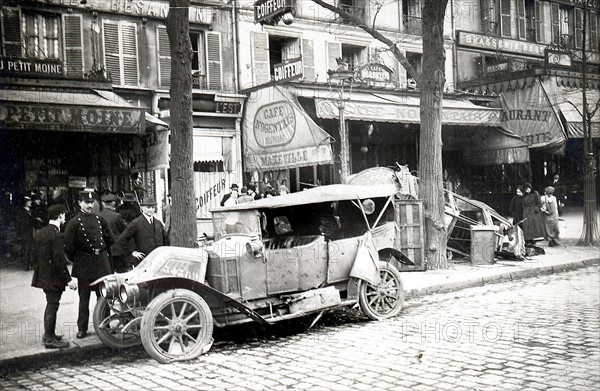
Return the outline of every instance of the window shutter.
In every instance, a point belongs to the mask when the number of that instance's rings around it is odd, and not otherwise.
[[[551,16],[552,38],[552,42],[557,44],[560,43],[560,28],[559,5],[555,3],[550,3],[551,9]]]
[[[525,0],[517,0],[517,20],[518,34],[518,38],[521,39],[525,40],[527,38],[526,35],[526,31],[525,8]]]
[[[106,69],[111,75],[113,84],[122,84],[121,74],[122,75],[121,69],[119,37],[119,26],[116,22],[103,21],[103,28],[104,54],[104,60]]]
[[[171,63],[170,46],[167,32],[166,27],[157,27],[157,43],[159,64],[159,83],[161,87],[170,87],[171,81]]]
[[[535,21],[536,41],[539,42],[543,42],[544,40],[543,6],[542,2],[538,0],[536,0],[535,5]]]
[[[137,30],[135,24],[123,23],[121,24],[122,38],[122,48],[123,70],[123,85],[132,85],[136,86],[139,85],[138,51],[137,50]]]
[[[205,33],[206,45],[207,73],[208,89],[221,90],[222,88],[222,75],[221,52],[221,34],[218,32],[209,32],[211,31]]]
[[[83,49],[82,20],[81,15],[73,14],[63,14],[63,31],[64,53],[64,63],[67,76],[82,76],[84,67],[83,60]]]
[[[2,8],[2,33],[3,55],[10,57],[23,57],[20,16],[20,12],[18,8]]]
[[[333,70],[337,69],[338,65],[336,59],[342,57],[342,52],[341,43],[337,42],[327,42],[327,70]]]
[[[254,85],[258,85],[266,83],[271,80],[269,64],[269,55],[268,34],[261,32],[252,32],[253,44],[253,79]]]
[[[582,48],[583,40],[583,13],[582,9],[578,8],[575,8],[575,29],[574,33],[575,37],[575,47],[578,48]]]
[[[316,81],[315,69],[314,60],[314,54],[313,41],[308,39],[302,39],[302,57],[303,65],[304,79],[308,81]]]
[[[501,35],[507,37],[511,37],[511,15],[510,8],[511,0],[501,0]]]
[[[489,34],[496,34],[497,30],[497,23],[496,0],[482,0],[481,8],[481,12],[483,32]]]
[[[594,51],[600,51],[600,43],[598,35],[598,17],[596,13],[590,11],[588,18],[589,22],[588,45],[588,49]]]

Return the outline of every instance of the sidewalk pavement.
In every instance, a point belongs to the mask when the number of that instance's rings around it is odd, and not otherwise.
[[[0,269],[0,372],[26,365],[30,362],[49,360],[62,356],[72,356],[84,351],[94,351],[104,346],[94,333],[94,329],[91,320],[95,298],[91,300],[89,335],[84,339],[74,339],[77,332],[78,295],[76,291],[66,290],[63,295],[58,313],[57,334],[64,334],[64,339],[71,342],[71,347],[64,349],[45,349],[41,340],[43,333],[43,316],[45,305],[45,296],[42,290],[30,287],[32,272],[8,266]],[[468,261],[452,261],[449,269],[419,272],[401,273],[407,300],[418,304],[419,297],[434,293],[454,291],[476,286],[560,272],[600,264],[600,249],[596,247],[581,247],[575,245],[580,236],[583,225],[583,211],[579,208],[566,210],[561,222],[562,245],[558,247],[549,247],[543,244],[546,254],[530,257],[524,261],[514,261],[498,260],[492,265],[473,265]]]

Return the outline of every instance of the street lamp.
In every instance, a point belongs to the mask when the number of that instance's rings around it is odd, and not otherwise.
[[[339,122],[340,144],[341,183],[345,183],[350,173],[350,161],[349,140],[348,131],[346,127],[344,115],[345,107],[345,102],[350,99],[352,88],[354,72],[349,70],[348,63],[340,58],[336,59],[338,66],[336,70],[328,70],[328,79],[330,87],[335,86],[337,87],[338,98]]]

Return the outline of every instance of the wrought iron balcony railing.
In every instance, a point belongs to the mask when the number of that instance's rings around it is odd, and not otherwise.
[[[422,18],[408,15],[405,15],[403,19],[403,28],[404,26],[403,32],[407,34],[422,35]]]
[[[349,14],[353,16],[362,21],[364,20],[365,10],[364,6],[354,6],[342,4],[340,4],[340,8]],[[348,24],[355,24],[349,20],[343,19],[342,18],[341,23]]]

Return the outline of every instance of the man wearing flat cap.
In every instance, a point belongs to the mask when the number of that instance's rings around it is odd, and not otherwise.
[[[121,214],[117,212],[117,205],[119,200],[117,196],[113,194],[104,194],[101,198],[103,210],[98,214],[106,220],[115,239],[117,239],[126,228],[127,224],[125,220]],[[110,253],[109,257],[112,270],[120,273],[129,270],[123,259],[125,255],[120,245],[115,241],[110,247]]]
[[[89,304],[91,292],[95,291],[97,299],[99,296],[98,285],[90,286],[91,281],[112,273],[109,258],[109,248],[114,242],[114,238],[107,222],[104,218],[92,212],[96,201],[96,193],[89,188],[79,193],[80,213],[70,220],[65,231],[65,252],[73,263],[72,276],[78,279],[79,306],[77,338],[84,338],[87,334],[89,319]]]
[[[162,222],[154,217],[156,205],[156,203],[153,197],[145,197],[140,203],[142,214],[129,223],[124,231],[119,237],[117,242],[123,249],[127,248],[128,243],[132,240],[134,244],[134,248],[129,259],[133,259],[136,264],[140,262],[153,250],[158,247],[164,246],[168,246],[170,243]]]

